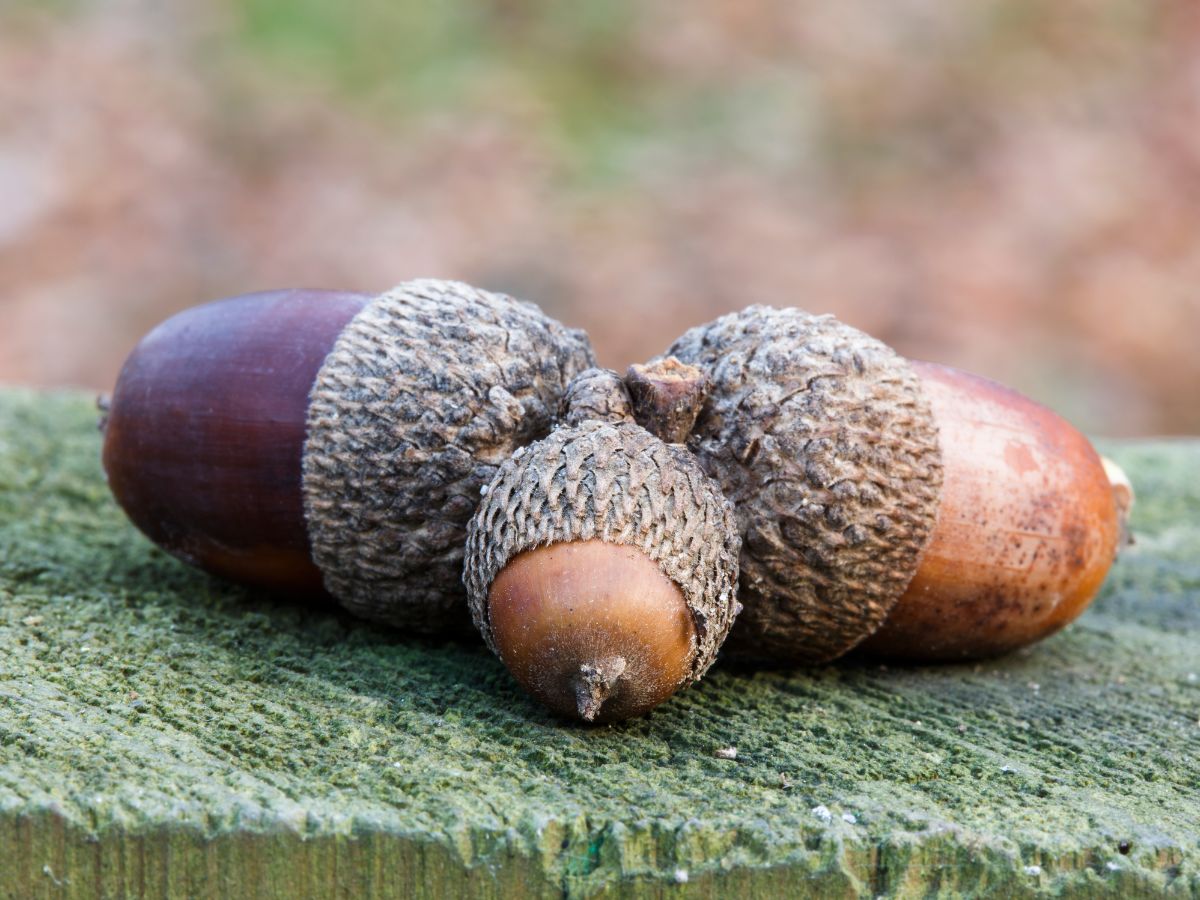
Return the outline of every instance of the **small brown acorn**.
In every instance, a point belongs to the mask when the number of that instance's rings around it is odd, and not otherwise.
[[[545,439],[517,451],[495,474],[470,525],[464,577],[475,622],[485,639],[526,690],[557,713],[589,722],[610,722],[642,714],[701,677],[711,664],[737,613],[736,590],[739,543],[732,508],[684,447],[666,443],[634,421],[634,405],[617,373],[594,369],[578,376],[569,389],[564,424]],[[674,405],[645,403],[646,425],[663,426],[654,414]]]
[[[252,294],[189,309],[162,323],[142,340],[124,365],[106,413],[103,462],[114,496],[137,527],[172,554],[223,577],[291,594],[331,593],[351,611],[371,619],[424,632],[467,624],[467,612],[460,577],[467,522],[478,503],[480,487],[515,449],[549,433],[570,377],[594,363],[583,332],[568,330],[531,305],[454,282],[419,279],[379,295],[297,290]]]
[[[1050,634],[1074,619],[1095,594],[1115,556],[1122,524],[1106,469],[1088,441],[1058,415],[999,385],[944,367],[907,362],[882,343],[833,319],[796,310],[752,307],[687,332],[667,354],[702,369],[713,383],[688,445],[735,505],[743,540],[740,594],[745,608],[728,644],[738,654],[774,663],[816,663],[833,659],[860,645],[872,653],[915,660],[963,659],[1000,654]]]

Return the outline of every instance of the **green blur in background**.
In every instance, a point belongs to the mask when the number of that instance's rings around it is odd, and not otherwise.
[[[661,351],[688,326],[754,302],[832,312],[912,356],[946,362],[1002,380],[1058,409],[1086,430],[1120,435],[1200,432],[1200,358],[1191,349],[1200,326],[1200,92],[1195,88],[1200,14],[1190,3],[1115,0],[841,3],[704,0],[683,7],[660,1],[572,5],[530,0],[441,4],[256,0],[163,5],[144,0],[20,2],[0,10],[0,196],[0,381],[107,388],[137,337],[172,312],[214,297],[285,285],[377,290],[413,276],[455,277],[522,296],[591,333],[604,363],[618,368]]]

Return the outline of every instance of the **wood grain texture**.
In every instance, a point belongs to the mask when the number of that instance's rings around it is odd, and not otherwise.
[[[17,391],[0,395],[0,898],[8,898],[569,896],[736,897],[819,896],[1200,897],[1200,442],[1103,445],[1130,474],[1140,495],[1132,523],[1137,543],[1117,564],[1096,603],[1073,625],[1029,650],[980,664],[906,667],[851,660],[823,668],[753,672],[718,667],[644,719],[601,729],[565,725],[531,701],[483,646],[416,639],[344,616],[286,604],[213,579],[159,552],[126,522],[103,483],[90,397]]]

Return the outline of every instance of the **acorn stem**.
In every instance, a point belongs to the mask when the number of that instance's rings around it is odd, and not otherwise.
[[[637,423],[664,442],[678,444],[685,442],[693,427],[710,389],[709,379],[699,368],[682,363],[674,357],[667,357],[648,364],[636,364],[629,367],[625,379],[632,401],[634,417]]]
[[[579,714],[586,722],[592,722],[597,718],[604,703],[625,671],[627,664],[625,658],[619,655],[602,659],[593,664],[581,664],[579,672],[572,681]]]
[[[627,387],[620,375],[612,370],[597,368],[590,368],[576,375],[567,385],[562,405],[562,424],[574,426],[590,420],[614,423],[633,420],[632,404]]]

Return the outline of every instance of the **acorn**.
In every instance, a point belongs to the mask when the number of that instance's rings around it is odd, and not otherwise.
[[[713,382],[710,394],[687,444],[736,507],[742,540],[740,595],[745,608],[728,644],[739,655],[771,663],[821,663],[859,646],[875,654],[913,660],[948,660],[998,655],[1044,637],[1076,618],[1095,595],[1115,556],[1123,523],[1105,467],[1087,440],[1067,422],[1033,401],[993,383],[946,367],[906,361],[884,344],[832,318],[795,310],[752,307],[688,331],[668,351],[669,356],[701,368]]]
[[[528,692],[558,714],[588,722],[609,722],[643,714],[698,678],[711,666],[737,612],[736,589],[739,540],[732,508],[684,446],[668,444],[643,426],[664,426],[654,415],[673,404],[645,403],[642,417],[618,374],[594,369],[579,375],[569,388],[563,425],[543,440],[518,450],[495,474],[469,527],[464,577],[473,617],[486,642]],[[690,393],[699,400],[703,390],[693,387]]]
[[[356,615],[425,632],[469,625],[460,575],[467,527],[483,486],[512,451],[549,433],[570,378],[593,364],[592,350],[582,332],[567,329],[530,304],[454,282],[418,279],[378,295],[302,290],[267,292],[222,300],[182,312],[157,327],[138,344],[121,371],[105,417],[103,462],[113,494],[135,525],[168,552],[222,577],[297,596],[330,593]]]
[[[1127,542],[1126,523],[1133,492],[1120,467],[1099,457],[1089,441],[1069,423],[1045,407],[997,383],[949,367],[913,361],[939,430],[944,474],[937,523],[912,580],[881,627],[862,644],[864,652],[891,658],[945,660],[987,657],[1014,650],[1052,634],[1080,616],[1098,592],[1120,547]]]

